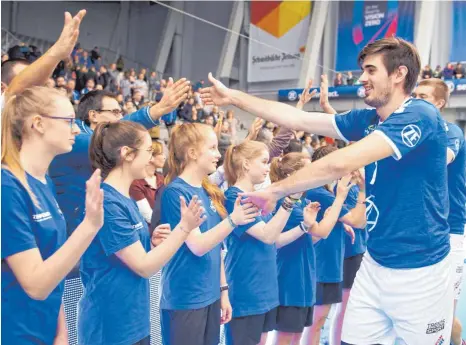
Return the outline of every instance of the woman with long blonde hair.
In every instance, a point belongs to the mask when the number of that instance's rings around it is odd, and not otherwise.
[[[65,277],[72,270],[103,224],[103,193],[100,189],[100,170],[95,171],[87,183],[85,218],[67,240],[66,222],[56,201],[54,185],[46,172],[55,156],[71,151],[75,138],[79,131],[75,123],[75,113],[69,100],[59,91],[43,87],[34,87],[25,90],[20,94],[9,98],[2,112],[2,201],[2,312],[4,316],[2,320],[2,343],[22,345],[41,344],[50,345],[55,342],[68,341],[62,299]]]

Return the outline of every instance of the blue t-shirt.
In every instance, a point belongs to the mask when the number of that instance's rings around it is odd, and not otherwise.
[[[56,156],[52,162],[49,169],[50,176],[55,184],[57,193],[57,200],[64,214],[68,224],[68,232],[73,231],[81,221],[84,208],[85,196],[85,184],[92,174],[92,169],[89,157],[89,149],[93,130],[80,120],[76,120],[77,124],[81,130],[80,134],[76,136],[74,145],[71,152]],[[159,121],[153,121],[149,112],[149,107],[146,107],[126,116],[121,120],[125,120],[137,122],[149,129],[159,124]]]
[[[367,243],[367,230],[363,229],[354,228],[355,238],[354,245],[350,236],[345,236],[345,248],[344,255],[345,259],[351,257],[364,253],[366,251]],[[359,191],[359,187],[355,184],[350,190],[345,201],[345,206],[350,210],[356,207]],[[337,186],[334,186],[334,193],[336,193]]]
[[[296,240],[283,247],[277,249],[277,261],[279,296],[280,306],[312,307],[315,303],[316,271],[315,273],[316,261],[315,252],[312,237],[311,235],[305,234]],[[292,212],[284,229],[283,233],[293,229],[298,226],[304,220],[303,211],[305,203],[299,202],[294,205]],[[283,200],[278,203],[277,211]]]
[[[337,221],[333,229],[327,238],[319,240],[315,245],[316,261],[316,278],[318,283],[337,283],[343,281],[343,272],[344,250],[346,233],[341,222]],[[324,187],[320,187],[306,191],[306,201],[319,202],[321,207],[316,219],[319,223],[324,217],[325,211],[332,206],[336,196],[330,192]],[[349,211],[344,205],[340,212],[339,218],[345,216]]]
[[[373,132],[384,138],[394,151],[394,155],[372,164],[366,173],[367,212],[368,252],[380,265],[391,268],[416,268],[432,265],[440,261],[448,255],[450,249],[449,238],[449,227],[447,221],[448,202],[446,157],[447,139],[444,123],[435,107],[426,101],[417,99],[409,99],[404,103],[381,124],[375,109],[353,110],[335,117],[335,127],[343,140],[359,140]]]
[[[449,164],[447,169],[448,173],[448,186],[450,207],[448,219],[451,234],[456,234],[460,235],[464,234],[464,230],[466,219],[466,179],[465,175],[466,163],[466,148],[464,134],[462,130],[456,125],[448,122],[446,124],[448,140],[448,147],[452,150],[455,155],[454,160]]]
[[[163,269],[161,284],[162,288],[160,308],[170,310],[189,310],[203,308],[210,305],[220,299],[220,283],[221,243],[215,247],[203,256],[199,257],[192,253],[185,242]],[[182,179],[178,177],[165,187],[161,201],[161,224],[169,223],[172,230],[177,226],[181,219],[180,204],[180,196],[184,196],[187,205],[195,194],[203,204],[207,218],[201,225],[199,230],[203,233],[209,231],[222,221],[211,199],[204,188],[191,186]]]
[[[15,254],[36,248],[40,251],[43,261],[51,256],[62,246],[66,239],[66,223],[62,213],[55,199],[53,184],[50,178],[46,177],[48,183],[45,184],[27,174],[27,179],[30,189],[35,195],[40,207],[36,207],[26,190],[19,181],[10,171],[2,168],[1,191],[2,214],[1,221],[2,295],[1,299],[2,321],[1,344],[27,345],[36,344],[52,344],[56,334],[58,317],[64,288],[64,280],[55,288],[45,300],[35,300],[29,297],[19,283],[13,272],[4,259]]]
[[[117,252],[139,241],[147,252],[150,248],[150,239],[147,224],[140,214],[135,201],[124,196],[108,184],[103,183],[102,188],[104,192],[104,224],[82,257],[80,269],[84,292],[79,304],[78,313],[78,338],[81,345],[107,344],[120,345],[130,345],[150,335],[149,286],[148,280],[135,273],[122,261],[116,256]]]
[[[225,259],[225,267],[227,279],[229,287],[229,296],[233,311],[233,317],[239,317],[264,314],[279,305],[276,257],[276,249],[275,244],[270,245],[263,242],[246,233],[248,229],[260,222],[268,222],[271,218],[259,216],[252,223],[245,225],[237,226],[229,236],[225,239],[227,251]],[[235,202],[239,193],[244,192],[234,186],[227,189],[225,193],[225,206],[229,214],[233,211]]]

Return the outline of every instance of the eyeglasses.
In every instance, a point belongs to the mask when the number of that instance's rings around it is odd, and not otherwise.
[[[73,127],[76,123],[76,118],[68,117],[60,117],[45,115],[39,115],[46,118],[55,119],[65,120],[65,121],[69,122],[70,126],[70,129],[73,130]],[[33,125],[31,125],[31,128],[33,128]]]
[[[120,109],[96,109],[95,111],[100,113],[103,112],[110,112],[116,117],[122,117],[123,115],[123,111]]]
[[[151,154],[150,155],[154,157],[154,150],[155,152],[154,148],[150,147],[152,148],[146,149],[142,149],[131,147],[130,148],[134,150],[140,151],[142,150],[147,152]]]

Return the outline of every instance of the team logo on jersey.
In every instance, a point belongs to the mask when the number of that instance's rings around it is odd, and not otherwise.
[[[455,142],[455,146],[456,150],[459,150],[460,143],[458,138],[457,140],[456,138]]]
[[[143,228],[143,224],[144,223],[140,222],[139,223],[132,225],[132,229],[134,230],[138,230]]]
[[[373,124],[369,126],[365,129],[364,134],[365,132],[365,136],[367,136],[373,132],[377,127],[375,124]]]
[[[445,328],[445,319],[442,320],[434,323],[429,323],[427,327],[426,334],[432,334],[437,333]]]
[[[297,91],[292,90],[290,92],[289,90],[288,96],[288,100],[291,101],[295,101],[297,99],[298,95],[296,92]]]
[[[445,341],[443,337],[444,336],[440,336],[436,343],[434,344],[436,345],[440,345],[444,344],[444,340]]]
[[[367,231],[370,232],[376,227],[378,220],[380,214],[378,209],[373,200],[375,196],[371,195],[366,200],[366,220],[367,218],[366,227]]]
[[[34,221],[37,222],[42,222],[47,220],[52,219],[52,216],[50,212],[43,212],[45,213],[36,214],[32,215]]]
[[[422,133],[419,127],[411,124],[404,127],[401,133],[403,143],[407,146],[410,147],[414,147],[419,141],[421,137]]]
[[[362,85],[361,87],[359,87],[357,91],[357,95],[361,98],[364,98],[366,95],[365,89]]]

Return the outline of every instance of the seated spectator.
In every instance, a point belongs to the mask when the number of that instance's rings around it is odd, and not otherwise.
[[[71,97],[70,97],[73,104],[77,105],[79,102],[80,97],[80,93],[75,89],[76,85],[76,84],[75,80],[71,79],[70,79],[67,84],[68,91],[71,95]]]
[[[52,78],[50,78],[46,81],[45,86],[51,88],[55,88],[56,86],[55,80]]]
[[[136,107],[135,107],[133,102],[130,100],[129,100],[125,102],[124,110],[126,114],[131,114],[137,111]]]
[[[155,101],[156,94],[159,90],[160,92],[160,83],[158,79],[157,74],[155,71],[152,71],[150,76],[149,79],[149,97],[151,101]]]
[[[98,47],[94,47],[95,48],[91,51],[91,55],[90,57],[92,65],[93,63],[94,65],[96,61],[100,58],[99,49]]]
[[[136,108],[136,109],[140,109],[142,105],[144,102],[142,93],[139,90],[135,90],[133,94],[132,99],[133,103]]]
[[[79,59],[79,64],[88,67],[86,68],[90,68],[92,65],[92,63],[90,58],[88,52],[84,50],[82,53],[82,54]]]
[[[139,91],[144,99],[148,99],[149,95],[148,89],[149,89],[147,84],[145,80],[144,81],[145,75],[146,74],[140,73],[137,80],[134,83],[133,93],[134,92]]]
[[[455,71],[452,64],[450,63],[449,62],[445,68],[444,67],[443,74],[443,78],[446,80],[453,79]]]
[[[86,87],[83,89],[82,89],[81,93],[82,95],[86,95],[89,92],[95,90],[95,83],[94,79],[88,79],[86,83]]]
[[[426,65],[423,69],[421,73],[422,80],[423,79],[429,79],[433,77],[433,72],[430,66],[431,65]]]
[[[139,211],[148,224],[150,229],[150,224],[157,191],[164,183],[164,176],[156,171],[162,169],[165,163],[166,158],[163,151],[163,147],[161,143],[153,139],[152,146],[153,152],[151,161],[146,167],[147,178],[136,180],[131,184],[130,193],[131,198],[135,200],[138,207]]]
[[[65,87],[66,86],[66,82],[64,77],[62,76],[58,76],[60,77],[56,78],[56,86],[59,87],[63,87],[61,86]]]
[[[334,85],[335,87],[344,85],[344,81],[342,75],[342,73],[337,73],[336,78],[334,80]]]
[[[455,75],[456,79],[461,79],[465,78],[465,70],[461,63],[462,62],[458,62],[455,68]]]
[[[209,115],[205,117],[205,122],[203,122],[207,125],[209,125],[213,127],[215,126],[215,122],[214,117],[213,115]]]
[[[353,76],[352,72],[350,71],[348,71],[347,74],[346,84],[350,86],[355,84],[357,82],[357,78]]]
[[[116,99],[117,101],[121,108],[122,107],[123,109],[124,105],[124,98],[122,94],[120,92],[118,95],[117,93]]]

